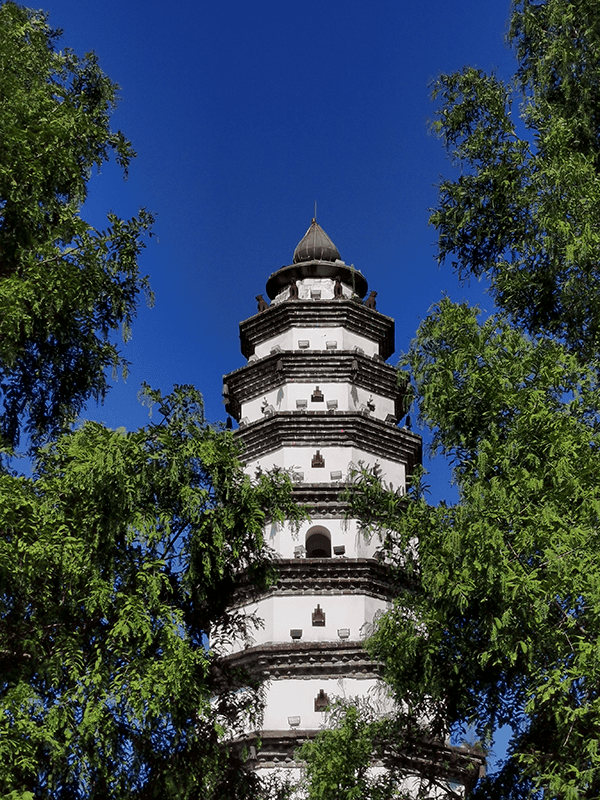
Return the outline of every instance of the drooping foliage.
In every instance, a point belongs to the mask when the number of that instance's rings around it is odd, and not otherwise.
[[[411,369],[422,422],[432,431],[433,448],[450,459],[459,498],[455,504],[431,506],[417,478],[406,498],[385,492],[373,476],[364,475],[353,491],[354,511],[384,535],[388,560],[414,577],[420,590],[404,594],[381,621],[369,648],[382,660],[403,712],[423,721],[423,734],[441,738],[456,726],[470,724],[485,746],[503,724],[513,729],[506,756],[498,771],[478,783],[474,796],[507,800],[596,798],[600,793],[600,659],[597,643],[600,632],[600,569],[598,565],[600,497],[599,274],[599,164],[600,8],[587,0],[514,0],[508,38],[517,55],[517,69],[510,83],[472,68],[439,78],[433,90],[439,104],[436,126],[460,174],[441,183],[438,207],[430,218],[438,233],[440,261],[451,261],[462,278],[483,277],[501,313],[483,320],[475,309],[443,300],[422,324],[404,362]]]
[[[140,291],[148,291],[147,280],[140,275],[138,261],[143,236],[153,221],[146,211],[127,221],[109,213],[105,230],[95,230],[80,214],[91,172],[113,156],[126,172],[134,151],[121,132],[112,132],[109,119],[116,103],[118,87],[102,72],[93,53],[80,58],[68,49],[56,50],[58,34],[49,27],[45,14],[6,1],[0,7],[0,401],[0,435],[5,445],[17,445],[24,430],[35,444],[60,431],[78,415],[87,399],[104,397],[107,387],[106,369],[126,366],[111,337],[120,327],[126,337],[134,315]]]
[[[372,477],[365,477],[354,509],[378,529],[387,531],[387,552],[418,581],[421,590],[405,595],[382,621],[369,647],[386,664],[386,676],[413,715],[428,719],[426,729],[441,738],[455,724],[469,722],[484,743],[503,725],[512,725],[513,735],[504,769],[479,787],[482,797],[521,798],[535,788],[544,789],[544,797],[596,797],[599,791],[600,759],[596,746],[600,729],[600,659],[596,643],[600,632],[600,573],[597,562],[600,512],[600,443],[597,422],[600,394],[596,371],[585,367],[561,345],[548,340],[533,341],[495,317],[480,325],[475,310],[445,302],[424,322],[408,356],[419,395],[423,420],[434,429],[436,446],[453,460],[460,501],[454,506],[431,507],[417,487],[407,500],[385,492]]]
[[[472,748],[457,748],[448,746],[439,735],[423,725],[423,705],[418,711],[405,701],[394,706],[390,702],[389,689],[382,684],[381,692],[365,697],[337,699],[328,712],[325,725],[315,739],[304,742],[297,755],[305,761],[305,776],[298,788],[298,796],[311,800],[429,800],[433,797],[442,797],[446,800],[461,800],[465,795],[465,787],[471,788],[476,782],[483,759],[481,752]],[[375,479],[374,486],[380,488]]]
[[[463,278],[484,276],[490,280],[492,294],[498,306],[531,333],[545,333],[559,338],[585,357],[596,355],[600,348],[600,226],[600,108],[598,89],[600,82],[600,14],[594,0],[514,0],[508,40],[517,55],[518,67],[510,83],[469,67],[458,73],[440,76],[433,88],[439,105],[434,125],[461,174],[441,182],[439,204],[430,218],[438,233],[440,261],[449,260]]]
[[[69,50],[56,50],[57,37],[42,14],[5,1],[0,11],[0,797],[21,800],[37,798],[194,798],[244,800],[277,797],[244,768],[245,754],[228,745],[230,735],[260,716],[260,684],[218,660],[220,653],[253,622],[231,610],[238,588],[247,596],[268,586],[272,576],[271,556],[263,537],[266,520],[295,519],[302,514],[291,501],[291,486],[286,474],[259,475],[253,482],[244,474],[233,435],[205,422],[200,394],[192,387],[179,387],[166,397],[147,388],[144,392],[158,419],[137,431],[111,430],[90,421],[78,429],[72,424],[88,399],[102,397],[108,387],[106,369],[126,366],[112,339],[117,328],[126,335],[146,281],[137,269],[143,238],[153,220],[145,211],[127,222],[110,213],[106,230],[96,231],[80,216],[91,172],[113,155],[125,172],[134,153],[129,142],[109,126],[118,88],[101,71],[93,54],[80,58]],[[14,473],[10,457],[25,432],[34,458],[31,478]]]
[[[200,395],[186,386],[165,397],[152,393],[162,418],[135,432],[112,431],[92,422],[39,451],[34,479],[0,475],[0,797],[17,787],[39,797],[237,797],[258,796],[238,757],[222,748],[224,735],[258,712],[258,688],[229,673],[206,642],[207,632],[217,627],[222,644],[241,633],[245,623],[228,610],[244,569],[256,590],[266,587],[273,568],[263,538],[265,519],[297,516],[290,502],[289,479],[284,475],[262,476],[254,483],[243,473],[231,433],[215,430],[204,422]]]
[[[315,741],[307,741],[299,751],[299,755],[306,763],[306,800],[389,800],[397,796],[395,781],[391,774],[372,768],[377,748],[377,737],[382,724],[380,720],[375,719],[371,710],[366,704],[339,701],[329,710],[327,727],[319,733]]]

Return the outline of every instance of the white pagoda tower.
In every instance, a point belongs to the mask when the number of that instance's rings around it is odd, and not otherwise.
[[[251,640],[241,644],[226,658],[232,664],[242,666],[266,679],[266,701],[262,728],[242,737],[256,770],[296,768],[295,751],[305,739],[317,734],[329,703],[335,697],[376,697],[380,684],[378,664],[370,659],[362,646],[378,614],[386,610],[401,587],[392,585],[386,565],[378,557],[379,541],[366,539],[357,520],[347,520],[341,498],[350,472],[359,465],[377,467],[386,485],[403,494],[410,472],[421,461],[421,437],[398,425],[404,414],[404,384],[395,368],[385,363],[394,351],[394,321],[375,310],[375,291],[367,296],[367,283],[362,274],[344,263],[332,241],[314,219],[294,252],[293,263],[271,274],[265,286],[271,305],[258,296],[260,312],[240,324],[241,350],[248,364],[224,377],[224,394],[227,412],[238,421],[247,472],[278,467],[292,471],[296,499],[307,507],[312,519],[295,534],[288,525],[271,527],[266,535],[277,555],[278,581],[267,594],[244,608],[264,621]]]

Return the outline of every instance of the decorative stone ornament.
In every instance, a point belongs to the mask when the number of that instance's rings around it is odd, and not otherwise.
[[[266,302],[261,294],[260,294],[256,296],[256,300],[258,301],[258,309],[259,313],[261,313],[267,310],[268,310],[269,306],[267,302]]]
[[[328,695],[321,688],[318,694],[314,701],[314,710],[317,712],[325,712],[329,708],[330,702]]]
[[[325,468],[325,460],[318,449],[315,454],[311,460],[311,467],[316,468]]]
[[[315,609],[312,614],[312,627],[325,627],[325,621],[326,619],[324,611],[321,608],[319,604]]]
[[[368,308],[374,310],[376,309],[376,300],[377,292],[375,291],[371,291],[371,292],[364,304],[366,308]]]
[[[311,396],[311,402],[323,402],[324,400],[324,396],[322,391],[320,391],[319,386],[316,386]]]

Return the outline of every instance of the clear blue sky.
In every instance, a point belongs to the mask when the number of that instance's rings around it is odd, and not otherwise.
[[[45,0],[51,24],[64,30],[61,44],[78,52],[95,51],[105,72],[121,86],[122,99],[113,120],[139,152],[126,184],[113,166],[92,178],[85,216],[100,227],[107,209],[131,217],[141,205],[156,213],[156,235],[142,257],[142,270],[150,275],[157,301],[153,310],[142,307],[125,353],[132,365],[127,382],[118,381],[104,406],[87,413],[111,426],[145,424],[148,412],[136,403],[141,380],[167,391],[174,383],[193,383],[203,392],[210,421],[224,419],[221,392],[222,375],[244,364],[239,349],[238,322],[256,313],[255,295],[262,292],[268,274],[291,261],[294,248],[310,223],[316,199],[319,220],[346,260],[361,270],[378,294],[378,310],[395,318],[397,353],[405,349],[429,307],[445,292],[455,299],[469,298],[491,307],[480,286],[460,287],[449,266],[438,268],[435,259],[435,231],[428,226],[428,209],[436,203],[436,181],[451,170],[440,143],[427,129],[434,112],[427,87],[435,76],[467,64],[509,75],[514,62],[504,43],[509,10],[508,0],[429,0],[425,2],[333,0],[227,2],[108,0]],[[447,493],[447,471],[431,466],[434,499]]]

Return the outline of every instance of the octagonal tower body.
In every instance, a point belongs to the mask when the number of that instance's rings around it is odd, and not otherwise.
[[[411,472],[421,459],[421,438],[400,425],[404,412],[405,383],[396,369],[385,362],[394,351],[394,321],[375,310],[375,292],[364,301],[368,288],[364,276],[342,261],[338,250],[314,219],[295,251],[293,263],[272,274],[267,281],[268,304],[259,296],[259,313],[240,324],[241,347],[248,364],[224,377],[224,397],[228,413],[238,421],[247,472],[280,467],[291,471],[296,499],[307,506],[312,518],[295,534],[289,525],[270,525],[266,538],[278,557],[279,580],[270,592],[243,607],[265,621],[248,642],[240,642],[227,659],[267,677],[263,730],[249,733],[247,742],[259,769],[295,765],[294,752],[300,742],[318,731],[328,704],[335,696],[368,697],[379,703],[379,666],[368,657],[362,645],[378,614],[386,610],[400,587],[391,583],[387,567],[379,558],[379,540],[365,538],[357,519],[346,519],[342,493],[352,472],[359,465],[377,469],[386,485],[403,495]]]

